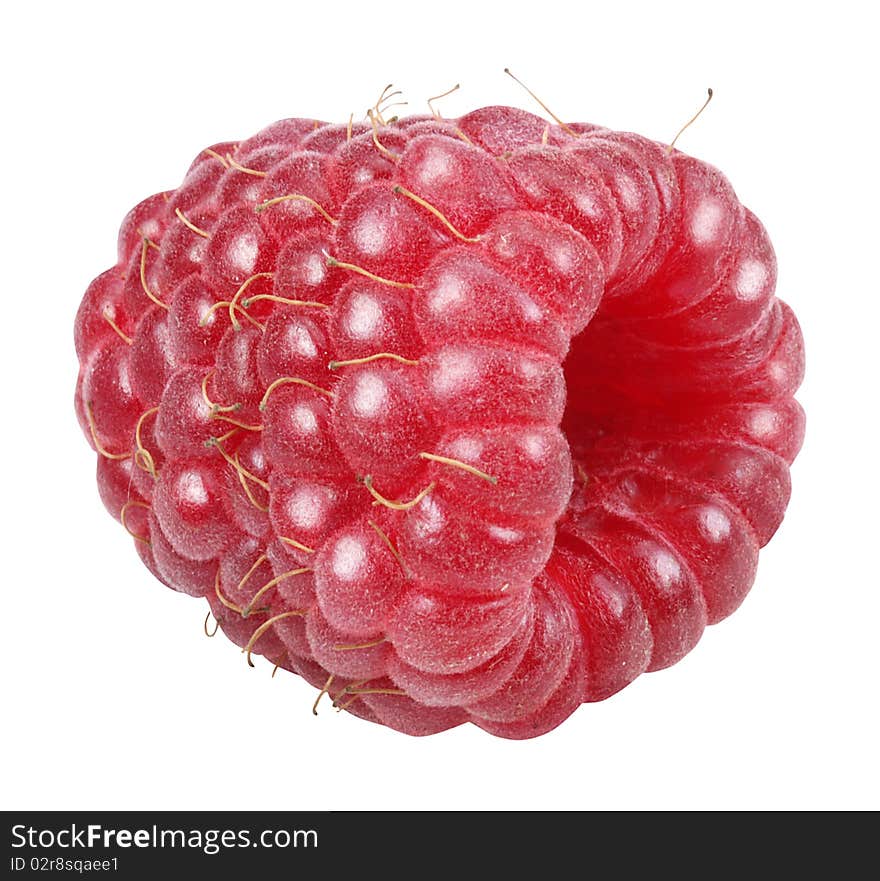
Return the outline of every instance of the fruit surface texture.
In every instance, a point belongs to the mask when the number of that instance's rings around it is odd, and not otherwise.
[[[531,738],[555,728],[583,703],[607,699],[642,673],[671,666],[694,647],[705,629],[736,610],[754,581],[759,550],[777,531],[790,496],[789,468],[803,440],[804,416],[793,396],[803,377],[803,342],[794,313],[775,296],[776,260],[766,231],[715,167],[642,136],[579,123],[552,124],[523,110],[485,107],[454,120],[423,116],[336,125],[308,119],[281,119],[244,141],[215,144],[197,155],[178,188],[152,196],[131,209],[119,231],[117,263],[90,283],[77,314],[74,339],[81,367],[74,400],[79,421],[97,456],[97,484],[104,504],[129,533],[143,562],[164,585],[206,601],[217,627],[245,651],[306,679],[335,707],[409,734],[428,735],[468,722],[504,738]]]

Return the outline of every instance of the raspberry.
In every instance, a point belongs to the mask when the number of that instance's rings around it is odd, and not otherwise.
[[[419,116],[385,122],[377,108],[369,126],[282,119],[242,143],[216,144],[198,154],[178,189],[150,197],[130,211],[120,229],[117,264],[90,284],[76,318],[77,416],[98,458],[98,487],[105,506],[129,531],[146,566],[172,589],[206,599],[218,626],[239,646],[309,680],[340,709],[413,735],[430,734],[469,721],[502,738],[529,738],[554,728],[584,702],[606,699],[644,672],[672,665],[695,646],[705,628],[735,611],[753,582],[758,552],[778,528],[790,495],[789,469],[803,438],[804,416],[793,395],[803,376],[803,345],[795,316],[774,294],[777,267],[767,233],[717,168],[643,137],[582,124],[551,124],[523,110],[489,106],[452,121]]]

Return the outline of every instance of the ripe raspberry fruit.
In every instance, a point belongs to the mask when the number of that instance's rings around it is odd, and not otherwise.
[[[500,737],[527,738],[551,730],[583,703],[607,698],[645,671],[669,667],[695,646],[705,627],[734,612],[752,583],[759,551],[781,522],[789,495],[789,467],[803,439],[803,413],[792,397],[803,375],[803,342],[793,313],[774,296],[776,264],[767,234],[718,169],[645,138],[584,124],[556,125],[513,107],[487,107],[453,121],[418,116],[385,122],[377,107],[368,126],[281,119],[244,142],[216,144],[197,155],[179,188],[150,197],[130,211],[120,230],[117,264],[90,284],[76,318],[77,416],[98,457],[98,489],[107,508],[131,534],[143,561],[165,585],[207,600],[218,625],[235,643],[310,681],[342,709],[410,734],[429,734],[469,721]]]

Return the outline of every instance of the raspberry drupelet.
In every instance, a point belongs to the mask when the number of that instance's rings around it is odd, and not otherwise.
[[[120,228],[117,265],[91,282],[76,317],[75,338],[80,367],[75,410],[98,459],[98,486],[103,503],[131,535],[145,566],[172,589],[206,599],[220,629],[245,651],[305,678],[340,709],[410,734],[426,735],[469,721],[498,736],[527,739],[555,728],[582,703],[606,699],[644,672],[672,665],[695,646],[705,627],[734,612],[752,585],[759,552],[778,528],[790,495],[789,467],[802,442],[805,417],[793,397],[803,375],[803,343],[793,311],[774,296],[777,264],[766,232],[717,168],[643,137],[584,124],[554,124],[514,107],[485,107],[452,121],[424,115],[386,121],[377,107],[368,125],[282,119],[242,143],[216,144],[198,154],[178,189],[150,197],[131,210]]]

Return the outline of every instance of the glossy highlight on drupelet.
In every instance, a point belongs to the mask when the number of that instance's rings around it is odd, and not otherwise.
[[[789,467],[803,441],[804,415],[793,396],[803,376],[803,342],[793,311],[775,296],[776,262],[767,233],[718,169],[654,140],[583,123],[553,123],[512,107],[486,107],[449,121],[437,115],[386,119],[380,103],[362,124],[285,118],[244,141],[215,144],[198,154],[178,188],[143,200],[122,221],[117,264],[91,282],[76,317],[77,416],[97,456],[97,482],[103,503],[128,531],[143,562],[166,586],[206,600],[219,628],[245,652],[306,678],[337,708],[416,736],[471,722],[502,738],[528,738],[553,730],[583,702],[604,700],[645,672],[670,666],[695,646],[705,628],[736,610],[753,582],[759,551],[780,525],[790,494]]]

